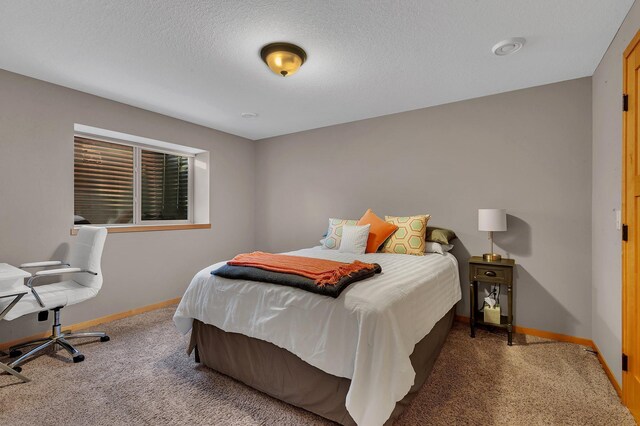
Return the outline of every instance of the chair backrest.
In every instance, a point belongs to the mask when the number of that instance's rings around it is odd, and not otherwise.
[[[106,228],[85,226],[82,226],[79,230],[69,256],[68,261],[71,267],[75,267],[85,269],[97,273],[97,275],[85,273],[73,274],[74,281],[86,287],[100,289],[103,282],[103,278],[101,270],[101,258],[107,234]]]

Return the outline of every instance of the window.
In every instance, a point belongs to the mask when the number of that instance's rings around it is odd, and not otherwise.
[[[134,151],[133,147],[76,137],[74,143],[74,224],[122,224],[133,223],[134,197]]]
[[[76,135],[74,139],[74,225],[93,224],[119,226],[193,223],[193,155],[165,151],[140,145],[120,143]]]
[[[154,220],[188,220],[189,200],[189,157],[145,150],[141,150],[141,168],[142,172],[141,181],[141,219],[145,221]]]

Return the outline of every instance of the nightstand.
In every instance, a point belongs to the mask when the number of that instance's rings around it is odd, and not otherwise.
[[[485,325],[506,328],[508,332],[508,345],[512,346],[513,320],[513,273],[515,266],[515,260],[511,259],[503,259],[499,261],[491,262],[483,260],[482,256],[474,256],[469,259],[470,301],[470,334],[472,338],[475,337],[475,330],[477,325]],[[478,305],[478,282],[501,285],[506,285],[508,294],[508,315],[500,317],[500,324],[489,323],[479,320],[482,314],[479,310]]]

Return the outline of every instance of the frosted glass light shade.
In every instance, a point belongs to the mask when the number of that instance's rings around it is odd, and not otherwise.
[[[290,76],[296,73],[302,64],[302,58],[294,53],[286,52],[280,52],[269,53],[266,58],[266,61],[269,67],[275,74],[279,74],[283,76]]]
[[[507,231],[506,209],[478,209],[478,231]]]
[[[298,46],[288,43],[279,42],[269,44],[263,47],[260,54],[263,60],[274,73],[283,77],[287,77],[295,74],[306,60],[306,52]]]

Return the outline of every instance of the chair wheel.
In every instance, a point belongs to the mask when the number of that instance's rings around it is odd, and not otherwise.
[[[74,363],[78,363],[83,361],[85,360],[85,356],[81,354],[74,357],[73,356],[73,361]]]
[[[13,370],[19,373],[23,372],[22,371],[22,368],[18,366],[14,367],[13,366]]]
[[[102,342],[106,342],[110,341],[110,337],[108,336],[104,336],[100,338],[101,343]]]
[[[15,358],[20,356],[22,355],[22,351],[18,350],[13,350],[11,351],[10,351],[9,355],[11,358]]]

